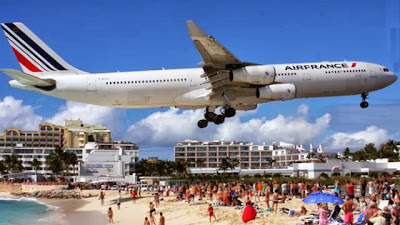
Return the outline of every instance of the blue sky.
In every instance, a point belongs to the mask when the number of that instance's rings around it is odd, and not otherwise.
[[[202,60],[189,37],[185,24],[185,20],[193,20],[208,33],[216,38],[243,61],[271,64],[276,63],[349,60],[367,61],[385,65],[391,70],[399,74],[400,50],[400,2],[395,0],[325,1],[252,1],[248,4],[241,1],[160,1],[154,1],[150,4],[140,1],[12,1],[4,0],[2,4],[1,22],[19,21],[24,23],[69,63],[85,71],[92,72],[123,71],[195,67]],[[287,119],[299,117],[298,108],[306,105],[308,109],[304,117],[306,122],[315,124],[317,119],[328,113],[331,118],[320,134],[307,139],[296,138],[292,140],[310,143],[328,142],[335,134],[343,133],[352,138],[360,145],[363,134],[366,141],[383,140],[387,138],[398,138],[400,121],[396,113],[400,111],[399,80],[395,84],[385,89],[371,94],[369,99],[370,107],[364,111],[359,108],[360,96],[304,99],[260,105],[256,112],[242,115],[239,122],[242,126],[250,121],[260,119],[265,122],[276,119],[280,115]],[[171,137],[172,142],[148,142],[135,138],[133,131],[139,132],[137,126],[143,128],[144,121],[148,121],[150,116],[160,112],[168,113],[171,109],[146,109],[114,110],[105,112],[104,117],[111,116],[117,120],[109,121],[100,115],[89,121],[102,122],[113,127],[113,135],[116,139],[125,138],[138,142],[145,149],[142,156],[156,155],[162,158],[172,158],[172,143],[180,139],[203,139],[209,136],[177,135]],[[73,113],[63,113],[70,106],[62,100],[8,87],[9,77],[0,74],[0,100],[7,96],[11,96],[16,100],[22,100],[20,107],[31,107],[31,115],[41,121],[47,120],[60,121],[63,115],[73,117]],[[18,64],[4,36],[0,36],[0,68],[20,69]],[[371,126],[376,127],[378,132],[387,131],[380,139],[368,138],[371,133],[359,133]],[[2,121],[16,119],[7,115],[13,113],[9,111],[4,113]],[[221,132],[216,128],[210,128],[215,133]],[[18,126],[11,121],[5,124]],[[182,115],[182,110],[173,115]],[[246,139],[245,135],[235,137]],[[332,145],[332,151],[339,147]],[[283,136],[281,140],[291,140]],[[86,116],[74,115],[81,118]]]

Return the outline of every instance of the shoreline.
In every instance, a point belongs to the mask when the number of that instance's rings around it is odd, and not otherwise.
[[[105,214],[98,210],[90,210],[90,208],[82,209],[85,205],[89,204],[97,199],[97,197],[95,197],[84,199],[58,199],[36,198],[30,198],[36,200],[40,204],[45,204],[49,209],[47,212],[43,213],[42,218],[39,220],[40,224],[59,225],[68,225],[72,224],[77,225],[87,225],[89,221],[94,224],[108,224]],[[20,199],[25,197],[15,196],[8,192],[0,192],[0,198],[7,199]]]
[[[40,198],[38,200],[46,204],[58,207],[58,210],[48,211],[45,216],[51,220],[51,224],[54,224],[55,220],[61,221],[57,224],[63,225],[67,225],[71,224],[78,225],[87,225],[89,221],[94,224],[107,224],[106,217],[100,211],[96,210],[81,210],[83,207],[91,202],[90,200],[82,199],[44,199]]]

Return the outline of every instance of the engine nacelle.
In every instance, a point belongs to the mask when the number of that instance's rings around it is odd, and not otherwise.
[[[263,87],[257,89],[256,94],[257,98],[262,98],[274,100],[290,100],[295,98],[296,93],[296,89],[294,84],[290,84],[289,83],[285,84],[274,84]]]
[[[237,69],[230,71],[229,76],[230,81],[235,82],[240,82],[253,84],[258,85],[268,85],[273,83],[275,79],[276,72],[274,66],[262,65],[258,65],[260,66],[248,66]]]

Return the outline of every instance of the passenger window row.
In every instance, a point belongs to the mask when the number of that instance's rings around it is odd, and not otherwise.
[[[343,70],[341,71],[325,71],[325,73],[344,73],[359,72],[366,72],[366,70]]]
[[[171,79],[149,80],[131,81],[120,81],[106,82],[106,85],[125,84],[133,84],[150,83],[155,83],[172,82],[178,82],[187,81],[187,78],[179,78],[177,79]]]
[[[297,73],[279,73],[276,75],[281,76],[285,76],[290,75],[288,76],[293,75],[297,75]]]

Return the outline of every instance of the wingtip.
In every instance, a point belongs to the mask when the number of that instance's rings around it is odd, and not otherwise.
[[[187,20],[186,22],[189,33],[191,37],[207,37],[207,34],[195,23],[191,20]]]

